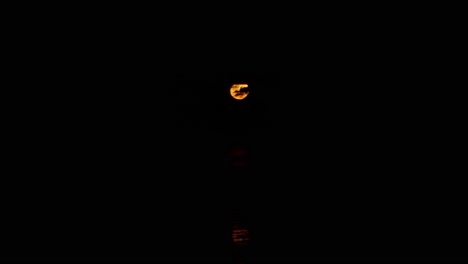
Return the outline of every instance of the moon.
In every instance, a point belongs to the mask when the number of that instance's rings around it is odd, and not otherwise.
[[[233,98],[237,100],[242,100],[246,98],[249,93],[248,88],[248,84],[233,84],[230,89],[230,93]]]

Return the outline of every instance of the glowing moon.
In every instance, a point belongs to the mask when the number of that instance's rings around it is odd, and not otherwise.
[[[233,84],[230,89],[230,93],[233,98],[237,100],[241,100],[245,98],[246,98],[249,93],[247,84]]]

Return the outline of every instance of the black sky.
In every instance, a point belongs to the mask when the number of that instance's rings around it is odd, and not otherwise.
[[[230,262],[232,255],[230,240],[232,208],[242,202],[252,234],[252,259],[290,262],[294,260],[445,259],[467,258],[465,149],[457,137],[464,132],[464,97],[451,91],[465,87],[453,80],[454,73],[464,77],[462,56],[453,51],[461,35],[454,6],[443,16],[442,6],[429,4],[381,6],[335,3],[327,7],[295,6],[288,11],[283,2],[276,11],[273,4],[243,6],[238,3],[216,10],[211,4],[204,9],[219,16],[213,19],[197,10],[198,1],[193,8],[178,4],[173,15],[161,6],[115,9],[118,5],[71,7],[21,5],[7,10],[4,41],[6,58],[0,95],[1,107],[2,158],[0,176],[0,260],[92,259],[97,260],[183,260],[191,262]],[[238,174],[227,166],[226,150],[233,144],[247,145],[251,154],[252,163],[245,174]],[[229,96],[229,87],[234,83],[249,83],[250,93],[240,105]],[[244,114],[233,114],[228,108],[241,108]],[[457,62],[446,62],[443,58],[454,58]]]
[[[56,256],[55,247],[65,257],[76,256],[172,258],[230,257],[229,238],[230,211],[237,195],[249,198],[245,206],[256,241],[253,246],[257,258],[390,257],[454,256],[462,251],[451,235],[458,232],[460,192],[453,186],[448,161],[440,157],[439,144],[431,139],[441,128],[434,125],[440,118],[420,89],[413,89],[401,79],[383,70],[370,67],[357,69],[329,66],[308,73],[276,71],[178,71],[151,78],[144,72],[136,70],[123,76],[113,71],[102,72],[100,77],[76,78],[82,83],[113,79],[116,84],[105,89],[82,88],[78,81],[67,90],[51,89],[19,96],[10,109],[15,111],[15,151],[9,158],[16,163],[18,175],[29,175],[27,182],[12,176],[10,192],[16,204],[11,206],[11,225],[17,227],[8,238],[11,252],[22,247],[35,248],[38,243],[45,245],[46,250],[31,250],[31,257]],[[251,149],[254,161],[245,176],[235,176],[225,165],[225,151],[231,143],[245,144]],[[234,83],[249,83],[250,95],[240,104],[230,97],[229,88]],[[54,80],[60,84],[74,79],[72,74]],[[236,107],[245,113],[233,114],[228,107]],[[233,184],[236,180],[245,184],[240,189]],[[126,89],[126,84],[136,85],[137,89]],[[449,219],[454,219],[455,224],[448,225]]]
[[[280,37],[276,27],[253,29],[252,36],[266,35],[268,29],[276,33],[257,46],[265,58],[263,64],[275,63],[281,70],[269,65],[252,69],[254,55],[245,60],[240,49],[221,47],[219,38],[209,46],[231,56],[218,59],[247,70],[225,70],[217,63],[206,62],[212,69],[201,70],[206,54],[191,43],[203,37],[188,35],[169,57],[169,63],[160,62],[160,53],[169,53],[157,34],[149,34],[141,25],[126,28],[131,36],[122,41],[123,25],[104,30],[91,23],[77,42],[78,31],[58,20],[51,21],[64,26],[56,29],[33,21],[25,26],[32,33],[16,38],[21,44],[14,60],[22,66],[11,87],[3,92],[9,147],[5,164],[12,167],[4,178],[6,233],[2,233],[2,249],[12,257],[112,257],[191,259],[230,257],[229,238],[231,205],[235,201],[233,172],[226,168],[225,150],[232,142],[248,145],[255,161],[242,179],[245,187],[237,194],[250,199],[246,206],[255,241],[256,257],[275,259],[351,257],[399,258],[404,257],[454,257],[465,253],[466,242],[462,242],[464,185],[460,184],[463,174],[454,169],[461,156],[445,148],[460,145],[450,140],[456,131],[451,125],[464,122],[455,118],[456,108],[450,103],[454,95],[442,99],[439,91],[446,88],[441,74],[431,72],[432,52],[426,45],[432,41],[415,41],[422,32],[433,33],[433,26],[422,29],[426,19],[394,29],[394,16],[377,25],[373,19],[354,24],[346,22],[325,15],[314,17],[313,28],[300,32],[299,38],[312,40],[311,44],[289,37]],[[250,93],[240,106],[228,94],[232,83],[249,83]],[[183,67],[179,58],[194,64],[185,70],[170,70],[171,64]],[[282,52],[270,43],[291,43]],[[233,114],[228,107],[242,107],[246,114]],[[242,43],[243,47],[254,47],[251,36]],[[295,61],[281,62],[280,53],[286,54]],[[189,58],[188,53],[200,54],[200,58]],[[297,54],[299,44],[305,45]]]

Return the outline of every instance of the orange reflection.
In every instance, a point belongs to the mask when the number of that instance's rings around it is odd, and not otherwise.
[[[248,241],[250,241],[249,230],[244,228],[240,229],[233,229],[232,233],[232,237],[233,241],[236,245],[244,245],[248,244]]]
[[[247,151],[244,147],[238,146],[235,147],[230,151],[230,155],[236,157],[242,157],[247,155]]]

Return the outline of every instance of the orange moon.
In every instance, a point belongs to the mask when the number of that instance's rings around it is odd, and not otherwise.
[[[230,93],[233,98],[237,100],[241,100],[245,98],[246,98],[249,93],[245,88],[248,88],[248,84],[233,84],[230,89]]]

